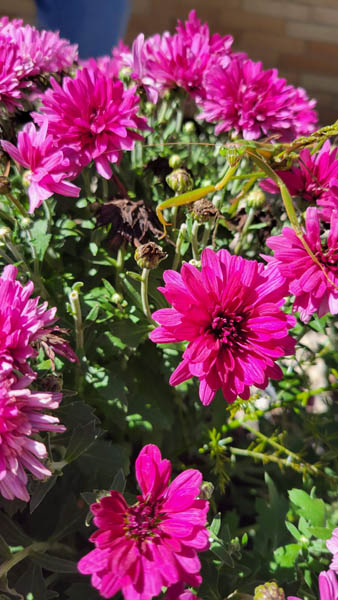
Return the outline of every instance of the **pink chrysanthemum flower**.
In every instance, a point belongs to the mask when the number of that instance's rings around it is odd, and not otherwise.
[[[119,162],[122,156],[121,150],[131,150],[134,146],[135,140],[143,140],[143,137],[134,130],[147,128],[145,118],[136,116],[139,106],[139,98],[134,89],[124,89],[122,82],[113,80],[98,69],[94,70],[85,68],[77,72],[75,79],[65,77],[62,88],[53,78],[51,81],[52,89],[46,91],[42,98],[41,114],[35,112],[34,119],[40,124],[48,119],[48,130],[53,136],[55,142],[61,147],[67,147],[77,153],[79,164],[83,167],[89,164],[93,159],[100,175],[108,179],[112,176],[111,163]]]
[[[305,240],[323,268],[314,262],[305,249],[301,241],[297,236],[294,230],[289,227],[284,227],[280,235],[269,237],[266,243],[274,252],[274,257],[265,257],[272,268],[278,270],[288,286],[290,294],[295,296],[293,309],[299,312],[302,321],[307,322],[311,319],[312,314],[317,313],[319,317],[329,313],[338,314],[338,286],[338,265],[337,261],[338,253],[338,211],[332,210],[330,228],[326,242],[321,242],[320,222],[317,208],[309,207],[306,212],[306,225],[304,235]]]
[[[241,56],[235,56],[226,68],[220,64],[218,60],[213,61],[205,72],[204,85],[206,97],[200,102],[202,112],[199,117],[209,122],[216,122],[215,134],[232,130],[246,139],[253,140],[265,136],[275,134],[279,136],[280,141],[288,141],[299,135],[307,135],[314,130],[317,119],[316,113],[313,109],[316,101],[308,99],[305,91],[301,88],[296,89],[291,85],[287,85],[285,80],[278,77],[277,69],[263,70],[262,63],[252,61]]]
[[[9,378],[0,380],[0,492],[2,496],[10,500],[17,498],[29,502],[29,495],[26,487],[28,479],[26,471],[30,472],[36,479],[43,479],[50,476],[52,472],[40,461],[48,456],[45,444],[32,438],[41,431],[58,432],[63,432],[65,428],[56,417],[48,415],[46,411],[57,409],[62,398],[61,393],[39,392],[30,391],[27,386],[31,383],[31,378],[25,377],[18,379],[13,376]]]
[[[209,544],[208,532],[205,526],[209,502],[198,498],[203,475],[197,470],[189,469],[177,476],[170,485],[171,465],[169,460],[162,459],[160,451],[156,446],[149,444],[142,449],[136,461],[136,477],[141,490],[141,495],[137,497],[137,503],[129,507],[120,492],[113,491],[91,507],[94,517],[94,522],[98,529],[90,538],[97,547],[79,561],[78,568],[81,574],[92,574],[92,584],[104,598],[110,598],[121,589],[126,600],[149,600],[160,593],[163,586],[168,587],[179,582],[194,586],[201,583],[200,569],[201,567],[197,552],[208,550]]]
[[[162,94],[166,90],[177,86],[183,88],[194,97],[199,97],[203,92],[202,83],[203,75],[212,56],[219,55],[223,65],[227,66],[230,62],[231,48],[233,38],[229,35],[223,37],[218,34],[210,35],[208,24],[202,25],[194,10],[189,13],[188,20],[184,23],[178,21],[177,33],[171,36],[167,31],[161,36],[157,34],[145,40],[143,34],[139,35],[134,42],[132,51],[133,55],[133,60],[131,64],[132,77],[144,86],[151,101],[156,102],[158,93]]]
[[[291,195],[301,197],[305,200],[312,202],[316,202],[319,206],[323,207],[320,211],[320,216],[329,222],[332,210],[338,208],[338,171],[337,148],[331,148],[330,142],[327,140],[319,152],[311,155],[308,149],[304,149],[300,152],[298,166],[288,170],[276,171],[279,176],[287,186]],[[270,178],[259,183],[263,189],[271,193],[279,193],[279,187]]]
[[[159,288],[173,308],[159,309],[152,317],[162,325],[149,334],[153,342],[162,343],[189,341],[181,362],[170,378],[170,385],[176,385],[195,376],[200,380],[199,392],[201,401],[204,405],[209,405],[220,387],[226,400],[231,403],[239,396],[244,399],[249,399],[251,384],[264,389],[270,379],[282,379],[281,368],[274,363],[276,359],[294,352],[295,340],[288,335],[288,329],[294,326],[296,320],[282,312],[284,285],[277,271],[269,276],[263,264],[232,255],[224,249],[216,253],[206,248],[202,253],[202,271],[189,264],[184,264],[180,274],[171,270],[164,272],[165,288]]]
[[[31,281],[23,287],[20,282],[16,280],[17,268],[10,265],[5,267],[0,278],[0,380],[9,374],[14,367],[24,373],[33,374],[26,361],[37,354],[36,350],[32,344],[51,332],[48,328],[55,320],[56,308],[47,309],[47,303],[38,304],[40,298],[30,298],[34,287]]]
[[[37,75],[55,73],[69,68],[78,59],[77,45],[71,45],[69,41],[59,37],[59,33],[45,30],[39,31],[34,27],[30,25],[23,25],[21,20],[16,20],[10,21],[7,18],[0,20],[0,32],[5,35],[10,37],[16,45],[21,59],[22,68],[21,77],[31,77]]]
[[[17,46],[9,37],[2,34],[0,29],[0,103],[4,104],[9,111],[13,111],[20,105],[19,101],[22,96],[22,83],[20,80],[20,59]]]
[[[320,600],[338,600],[338,584],[337,579],[335,573],[331,570],[326,571],[322,571],[319,575],[318,581]],[[301,600],[300,598],[292,596],[288,596],[286,600]]]
[[[28,183],[29,211],[32,214],[36,208],[40,206],[42,202],[56,193],[66,196],[78,197],[82,189],[66,180],[67,177],[75,176],[74,166],[71,160],[65,157],[64,153],[56,148],[52,136],[48,134],[48,123],[46,120],[42,125],[41,129],[37,131],[33,123],[26,124],[23,129],[18,135],[18,147],[5,140],[1,140],[1,146],[13,159],[28,170],[24,177]]]

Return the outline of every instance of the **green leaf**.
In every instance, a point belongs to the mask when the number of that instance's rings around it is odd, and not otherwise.
[[[209,530],[212,537],[217,537],[218,534],[220,530],[221,524],[221,513],[218,513],[214,518],[210,526]]]
[[[123,469],[121,468],[120,468],[115,475],[112,483],[110,487],[110,489],[115,490],[123,494],[126,484],[126,480]]]
[[[294,537],[299,541],[302,535],[294,525],[288,521],[285,522],[286,527],[289,531],[293,537]]]
[[[97,424],[96,420],[94,420],[82,425],[78,425],[73,432],[65,456],[65,460],[69,463],[75,460],[85,452],[94,442],[97,436],[96,425]]]
[[[112,335],[120,339],[123,343],[132,348],[136,348],[147,338],[149,333],[153,327],[147,323],[143,322],[134,323],[127,319],[123,319],[112,324],[110,330]]]
[[[26,546],[31,544],[33,540],[20,529],[4,512],[0,512],[0,528],[1,534],[5,539],[8,544],[12,546],[20,546],[18,545]]]
[[[45,482],[38,481],[35,484],[33,492],[31,495],[30,505],[30,513],[32,514],[37,507],[38,507],[45,497],[55,484],[58,477],[57,475],[53,475]]]
[[[311,525],[315,526],[323,527],[325,520],[325,505],[322,499],[312,498],[304,491],[299,489],[293,489],[289,491],[290,500],[298,507],[297,513],[305,518]]]
[[[0,556],[5,560],[9,559],[12,555],[9,547],[7,543],[4,538],[0,534]]]
[[[67,589],[66,594],[67,592],[67,599],[72,600],[101,600],[101,596],[99,594],[90,584],[82,583],[76,583],[71,585],[71,587]]]
[[[47,233],[48,227],[47,221],[42,219],[37,219],[34,223],[30,231],[32,238],[31,242],[33,245],[40,261],[42,261],[50,243],[52,237],[50,233]]]
[[[231,556],[231,555],[222,541],[218,539],[211,543],[210,548],[210,549],[223,563],[231,568],[235,567],[234,566],[234,562]]]
[[[310,527],[309,530],[310,534],[311,534],[317,538],[322,539],[320,540],[325,540],[329,539],[332,535],[332,533],[331,529],[324,527]]]
[[[279,548],[275,550],[274,555],[275,560],[277,564],[281,567],[288,568],[294,567],[297,557],[302,548],[301,544],[289,544]]]
[[[86,320],[92,321],[94,321],[96,320],[100,309],[100,305],[99,303],[95,303],[92,307],[88,314],[87,313]]]
[[[44,569],[54,572],[61,573],[77,573],[77,563],[73,561],[49,555],[49,554],[35,552],[30,555],[30,558]]]
[[[16,590],[24,594],[24,598],[27,598],[27,594],[31,594],[34,600],[47,600],[47,590],[45,582],[42,574],[42,570],[40,566],[30,563],[29,567],[15,584]]]

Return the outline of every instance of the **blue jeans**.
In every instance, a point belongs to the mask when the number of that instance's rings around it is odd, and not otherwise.
[[[68,39],[73,43],[79,44],[79,54],[81,58],[96,57],[109,54],[111,49],[123,36],[128,22],[130,11],[130,0],[36,0],[38,24],[40,28],[60,31],[61,37]]]

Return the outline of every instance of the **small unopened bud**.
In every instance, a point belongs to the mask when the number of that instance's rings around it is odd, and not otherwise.
[[[134,257],[139,267],[143,269],[155,269],[161,261],[167,257],[167,253],[163,251],[161,247],[153,242],[149,242],[138,246],[135,251]]]
[[[201,499],[209,500],[212,496],[214,491],[214,486],[211,482],[207,481],[203,481],[201,485],[199,497]]]
[[[172,169],[176,169],[182,166],[182,158],[177,154],[173,154],[169,159],[169,165]]]
[[[119,73],[119,79],[120,79],[125,82],[128,82],[130,79],[131,70],[130,67],[123,66],[125,67],[122,67]]]
[[[31,219],[28,217],[22,217],[20,220],[20,224],[22,229],[27,230],[31,228],[33,223],[32,219]]]
[[[203,198],[197,201],[192,204],[190,212],[194,219],[201,223],[206,222],[215,217],[219,214],[218,210],[211,201],[207,198]]]
[[[22,177],[22,183],[24,187],[29,187],[31,183],[31,174],[32,174],[30,170],[25,170]]]
[[[285,596],[283,588],[278,587],[277,582],[266,582],[266,583],[255,588],[254,600],[285,600]]]
[[[194,133],[196,129],[195,124],[193,121],[187,121],[183,126],[183,132],[189,135],[193,134]]]
[[[149,116],[153,114],[155,110],[156,106],[156,105],[148,101],[145,104],[144,111],[147,116]]]
[[[250,191],[246,198],[246,203],[249,208],[259,208],[263,206],[265,202],[266,196],[262,189],[261,189],[257,187]]]
[[[0,239],[1,241],[10,236],[11,232],[11,230],[7,227],[4,226],[0,228]]]
[[[174,191],[180,194],[189,191],[193,188],[193,181],[189,173],[184,169],[175,169],[166,177],[166,181],[169,187]]]
[[[0,194],[1,194],[5,195],[9,193],[11,189],[10,181],[9,181],[8,177],[1,175],[0,178]]]
[[[121,304],[122,300],[123,302],[123,298],[120,293],[115,292],[112,297],[111,299],[114,304]]]

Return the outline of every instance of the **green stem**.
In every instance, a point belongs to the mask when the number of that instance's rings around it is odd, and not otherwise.
[[[242,244],[246,236],[246,234],[253,221],[255,214],[255,210],[252,206],[249,210],[248,216],[242,231],[238,242],[234,250],[234,254],[237,255],[239,254]]]
[[[181,258],[180,249],[181,251],[182,242],[184,241],[186,232],[187,231],[187,227],[185,223],[183,223],[180,228],[176,242],[175,253],[173,262],[172,267],[173,270],[176,270],[180,262]]]
[[[143,311],[148,320],[151,324],[154,324],[154,320],[152,318],[150,309],[149,305],[148,292],[148,286],[150,269],[145,268],[142,270],[141,289],[141,299],[142,303]]]
[[[207,245],[210,234],[210,222],[206,222],[204,226],[204,230],[202,236],[201,244],[202,248],[205,248]]]
[[[192,252],[194,260],[198,261],[199,259],[198,235],[198,232],[200,224],[196,219],[193,223],[192,228],[191,242],[192,248]]]
[[[77,353],[81,359],[84,354],[84,337],[82,317],[81,306],[80,304],[79,293],[75,288],[69,293],[69,301],[70,303],[75,326],[76,348]]]
[[[10,192],[8,192],[7,195],[10,200],[11,200],[23,217],[28,218],[30,218],[30,216],[26,210],[22,205],[20,201]]]
[[[17,564],[26,558],[31,554],[35,552],[45,552],[49,548],[49,544],[45,542],[36,542],[18,552],[13,555],[13,557],[4,562],[0,567],[0,581],[3,576],[7,574],[10,569],[11,569]]]
[[[115,288],[117,292],[121,292],[121,286],[120,275],[123,270],[125,258],[126,251],[124,243],[123,242],[118,251],[116,262],[115,281]]]

